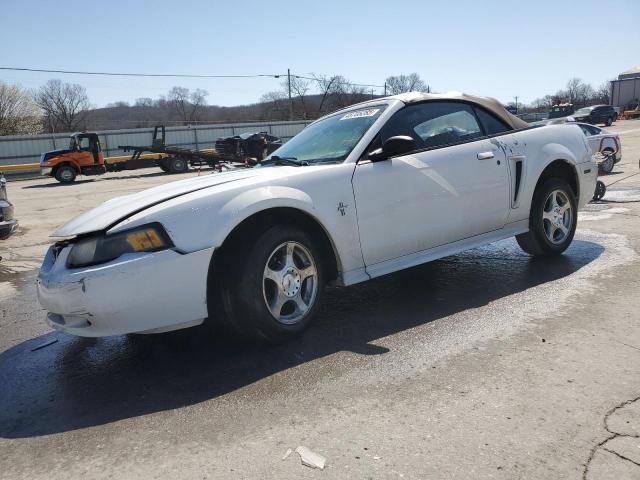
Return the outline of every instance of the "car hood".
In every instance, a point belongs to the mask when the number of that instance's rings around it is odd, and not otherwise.
[[[56,237],[71,237],[108,229],[124,219],[155,205],[180,196],[203,189],[212,189],[220,185],[243,180],[254,179],[256,183],[268,178],[281,178],[289,175],[300,167],[277,166],[279,167],[244,169],[227,172],[214,173],[202,176],[169,183],[132,194],[114,198],[105,202],[101,205],[80,215],[57,229],[51,236]]]

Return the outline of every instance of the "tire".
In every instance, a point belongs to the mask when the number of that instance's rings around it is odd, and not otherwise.
[[[61,183],[66,184],[73,183],[75,180],[77,175],[76,170],[72,167],[68,165],[63,165],[58,167],[55,174],[55,178]]]
[[[613,117],[608,117],[605,121],[605,126],[611,126],[614,120],[613,121]]]
[[[602,150],[602,154],[604,155],[604,160],[598,164],[598,169],[601,174],[610,174],[614,167],[615,161],[614,157],[613,150],[609,148]]]
[[[575,232],[577,221],[577,201],[571,187],[563,180],[559,178],[550,178],[536,188],[533,198],[531,207],[528,232],[516,236],[516,240],[521,248],[530,255],[546,257],[558,255],[565,251],[572,242]],[[552,195],[556,198],[555,207],[553,202]],[[560,224],[565,228],[557,228]]]
[[[188,171],[189,167],[188,162],[184,158],[180,157],[173,157],[169,162],[169,173],[184,173]]]
[[[319,249],[305,232],[292,225],[277,225],[267,229],[245,248],[236,248],[235,253],[223,268],[221,274],[227,280],[220,282],[226,327],[240,336],[268,342],[279,342],[291,339],[302,333],[310,324],[321,297],[324,284],[324,269]]]

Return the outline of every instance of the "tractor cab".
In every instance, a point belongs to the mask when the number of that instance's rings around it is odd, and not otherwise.
[[[92,158],[86,158],[84,164],[88,165],[92,162],[95,164],[103,164],[103,157],[98,136],[96,133],[75,133],[70,136],[70,141],[69,150],[73,151],[86,152],[90,154]]]

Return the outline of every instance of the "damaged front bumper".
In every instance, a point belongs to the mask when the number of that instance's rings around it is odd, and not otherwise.
[[[199,324],[207,317],[206,290],[208,271],[213,248],[185,254],[170,250],[151,253],[129,254],[107,263],[89,267],[70,269],[66,265],[71,245],[60,248],[53,245],[47,253],[37,279],[37,292],[40,303],[48,311],[47,322],[51,327],[79,336],[94,337],[132,333],[153,333],[177,329]]]

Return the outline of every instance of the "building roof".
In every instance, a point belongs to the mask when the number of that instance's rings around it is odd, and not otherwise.
[[[640,65],[639,67],[635,67],[621,73],[620,75],[627,75],[636,74],[640,74]]]

